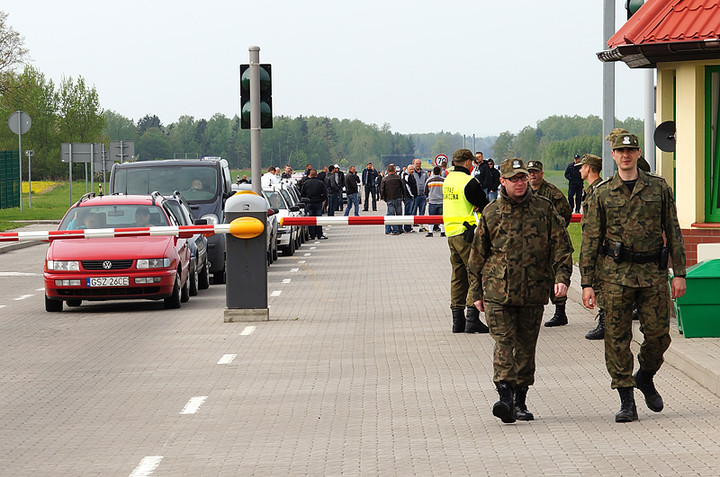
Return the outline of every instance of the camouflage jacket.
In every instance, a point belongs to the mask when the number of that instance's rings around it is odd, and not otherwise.
[[[633,252],[656,253],[662,249],[664,232],[671,257],[675,275],[686,275],[684,242],[679,225],[672,191],[663,178],[638,170],[638,179],[631,194],[617,173],[611,178],[600,183],[590,197],[586,212],[580,258],[581,284],[590,285],[599,279],[630,287],[648,287],[667,280],[667,270],[660,270],[657,262],[637,263],[626,261],[616,263],[613,258],[601,253],[599,247],[607,243],[621,242],[626,250]]]
[[[545,180],[544,179],[537,191],[533,192],[550,200],[555,207],[558,213],[564,220],[564,226],[569,226],[572,214],[572,210],[567,199],[559,188]]]
[[[582,200],[581,204],[582,208],[583,214],[581,218],[581,227],[583,230],[586,218],[586,213],[588,205],[590,198],[593,194],[597,185],[602,182],[602,178],[598,177],[595,181],[587,186],[583,191]]]
[[[480,299],[503,305],[520,306],[544,304],[548,301],[554,283],[569,284],[572,271],[572,246],[563,220],[549,201],[543,197],[528,192],[520,202],[513,201],[502,189],[499,199],[491,203],[483,210],[472,246],[467,270],[477,278],[471,291],[474,301]]]

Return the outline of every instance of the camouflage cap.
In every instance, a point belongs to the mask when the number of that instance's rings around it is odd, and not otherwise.
[[[629,133],[629,131],[625,129],[621,128],[613,128],[607,136],[605,136],[605,140],[612,141],[613,137],[619,134],[625,134]]]
[[[639,149],[639,141],[636,135],[627,133],[622,133],[617,135],[612,138],[612,148],[613,150],[621,148],[634,148]]]
[[[461,164],[467,161],[472,161],[476,158],[474,154],[468,149],[457,149],[453,154],[453,163],[457,165],[457,164]]]
[[[602,167],[602,159],[596,155],[590,154],[584,154],[582,160],[576,165],[582,165],[587,164],[592,167],[601,171]]]
[[[527,174],[528,172],[524,165],[522,159],[518,158],[508,158],[503,161],[500,166],[501,176],[503,178],[510,178],[520,173]]]
[[[527,163],[527,171],[532,170],[543,171],[543,166],[542,162],[536,160],[532,160]]]

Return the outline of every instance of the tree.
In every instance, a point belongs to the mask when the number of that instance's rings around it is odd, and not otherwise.
[[[433,156],[437,156],[439,154],[451,154],[450,148],[445,140],[446,139],[438,139],[432,147],[431,152]]]
[[[496,161],[494,162],[498,163],[502,162],[504,159],[509,158],[515,155],[513,151],[513,143],[515,139],[515,135],[514,135],[508,131],[503,131],[498,137],[493,146],[494,153]]]
[[[152,128],[162,129],[162,124],[159,118],[155,115],[147,115],[138,120],[137,127],[137,133],[139,138],[148,130]]]
[[[4,94],[8,90],[10,79],[8,73],[12,71],[14,67],[25,63],[28,51],[24,46],[24,39],[20,34],[12,29],[7,23],[8,14],[0,10],[0,94]]]
[[[63,78],[58,93],[58,108],[59,116],[58,131],[64,142],[75,142],[86,143],[99,141],[105,126],[105,119],[99,104],[99,98],[95,87],[88,88],[82,76],[79,76],[76,84],[71,77]]]
[[[116,140],[129,141],[135,141],[137,138],[137,130],[134,122],[130,119],[110,110],[105,110],[103,114],[106,124],[104,132],[108,139],[112,141]]]
[[[166,159],[170,157],[171,153],[167,137],[159,128],[155,127],[145,131],[138,141],[136,149],[136,152],[141,160]]]

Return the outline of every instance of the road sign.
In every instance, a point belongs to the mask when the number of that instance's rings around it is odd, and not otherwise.
[[[110,159],[114,162],[118,162],[123,163],[133,159],[134,157],[134,141],[111,141],[109,145],[110,147]]]
[[[16,134],[25,134],[30,128],[31,124],[31,120],[30,116],[26,113],[22,111],[17,111],[12,113],[8,121],[8,124],[12,132]]]
[[[70,155],[72,152],[72,163],[86,163],[93,162],[97,165],[102,166],[104,155],[106,164],[112,164],[112,160],[107,157],[107,152],[103,143],[61,143],[61,162],[70,162]]]
[[[444,163],[448,165],[449,161],[448,157],[444,154],[438,154],[435,158],[434,162],[436,166],[440,166]]]

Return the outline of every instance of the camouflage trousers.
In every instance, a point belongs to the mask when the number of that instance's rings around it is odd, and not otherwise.
[[[543,305],[521,306],[508,306],[485,302],[485,314],[491,335],[495,341],[493,360],[493,381],[497,383],[503,381],[517,387],[531,386],[534,382],[536,346],[544,309]]]
[[[452,269],[450,289],[451,301],[451,308],[456,308],[473,306],[472,296],[469,292],[475,281],[474,277],[468,273],[467,268],[472,244],[465,241],[462,234],[450,237],[448,237],[448,244],[450,251],[450,261]]]
[[[669,333],[669,316],[670,296],[668,282],[662,282],[655,286],[636,288],[623,286],[615,283],[602,282],[603,303],[605,312],[605,354],[606,366],[611,377],[611,385],[613,389],[621,387],[631,387],[635,385],[632,377],[634,361],[630,346],[632,338],[632,319],[633,303],[637,304],[640,329],[644,336],[638,357],[641,368],[650,373],[656,372],[662,366],[664,353],[672,342]]]

